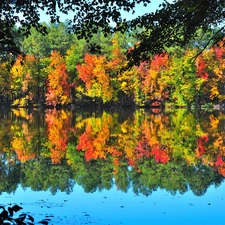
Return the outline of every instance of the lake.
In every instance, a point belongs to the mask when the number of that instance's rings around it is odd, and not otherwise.
[[[49,224],[72,224],[129,225],[198,224],[225,224],[225,215],[223,211],[225,206],[225,186],[224,182],[225,170],[225,115],[219,112],[208,113],[204,112],[194,113],[181,109],[166,111],[161,113],[142,109],[83,111],[79,110],[75,111],[60,110],[32,111],[24,109],[13,109],[7,112],[3,110],[0,113],[0,163],[1,169],[0,192],[1,205],[6,206],[17,204],[23,208],[17,215],[24,212],[34,217],[37,223],[46,217],[52,220]]]

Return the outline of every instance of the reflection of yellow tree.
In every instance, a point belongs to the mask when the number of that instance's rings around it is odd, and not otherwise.
[[[156,162],[166,163],[170,160],[169,153],[167,147],[161,144],[160,135],[166,128],[166,117],[162,115],[156,115],[148,114],[150,115],[146,115],[144,120],[141,125],[142,144],[146,142],[145,146],[145,155],[150,155],[154,157]],[[147,151],[149,151],[149,153],[146,152]]]
[[[196,121],[193,114],[192,113],[188,113],[185,109],[179,109],[174,113],[170,115],[170,126],[166,129],[160,131],[159,133],[160,139],[160,143],[168,149],[173,159],[183,159],[189,164],[195,164],[197,159],[195,154],[196,142]]]
[[[125,159],[127,160],[129,165],[135,165],[136,158],[135,149],[137,145],[138,147],[138,141],[137,137],[140,131],[140,128],[136,126],[135,127],[134,121],[130,120],[126,120],[125,122],[121,124],[121,129],[120,133],[117,134],[117,146],[119,150],[123,154],[124,158]]]
[[[108,154],[112,156],[112,161],[116,168],[126,163],[138,169],[138,161],[150,157],[150,155],[155,157],[156,161],[166,163],[169,159],[167,148],[161,145],[160,140],[157,133],[163,131],[163,118],[165,117],[150,115],[144,115],[143,111],[139,109],[136,113],[134,118],[129,118],[121,124],[116,124],[117,129],[111,129],[115,125],[111,115],[103,113],[102,118],[97,118],[93,117],[86,119],[86,126],[85,131],[79,138],[79,143],[76,149],[85,151],[85,157],[87,161],[96,160],[99,158],[106,158]],[[111,132],[112,130],[116,130],[116,132]]]
[[[225,177],[225,159],[224,161],[225,155],[225,134],[224,130],[220,131],[219,132],[220,121],[224,121],[224,115],[221,115],[217,117],[216,117],[212,115],[209,117],[210,121],[208,128],[207,126],[209,133],[209,142],[205,151],[204,156],[202,159],[203,163],[204,163],[213,167],[221,174]]]
[[[26,162],[28,160],[35,158],[36,155],[35,154],[33,150],[33,146],[32,141],[33,137],[32,133],[28,130],[28,125],[25,121],[24,123],[23,121],[22,126],[19,126],[15,125],[11,127],[13,134],[13,138],[11,142],[12,147],[15,151],[19,160],[22,162]]]
[[[29,120],[29,122],[32,122],[33,121],[33,117],[32,113],[28,113],[28,110],[25,108],[18,108],[16,109],[12,109],[13,114],[17,117],[24,118],[27,120]]]
[[[12,157],[14,157],[13,155],[13,151],[17,154],[17,159],[21,161],[22,162],[26,162],[27,160],[34,159],[37,155],[40,150],[41,152],[40,146],[37,147],[39,140],[40,136],[38,134],[39,130],[35,127],[31,125],[34,121],[34,118],[32,113],[28,113],[27,109],[21,108],[19,109],[12,109],[12,115],[14,118],[17,117],[17,119],[12,121],[12,122],[11,126],[10,123],[7,128],[0,130],[4,130],[5,134],[1,139],[1,145],[2,143],[1,149],[5,152],[7,152],[9,157],[12,159],[9,160],[13,161]]]
[[[52,162],[55,163],[59,163],[60,161],[65,155],[68,139],[68,132],[70,128],[69,117],[70,117],[70,113],[63,110],[59,111],[55,110],[50,110],[46,112],[46,121],[48,125],[47,127],[48,149],[49,147],[51,153],[50,157],[52,158]]]
[[[6,159],[11,162],[14,161],[15,161],[15,154],[13,154],[13,150],[11,144],[11,142],[13,138],[13,133],[11,129],[12,123],[10,120],[2,119],[0,122],[0,155],[5,154],[6,152],[7,156]]]

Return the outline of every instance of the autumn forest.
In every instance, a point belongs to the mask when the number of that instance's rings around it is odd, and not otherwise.
[[[129,67],[129,51],[139,43],[137,30],[129,34],[118,33],[105,35],[100,31],[87,41],[67,32],[69,26],[66,22],[58,24],[46,24],[49,34],[43,35],[32,28],[28,37],[17,36],[16,40],[23,53],[15,58],[10,55],[1,59],[0,64],[0,104],[2,108],[0,115],[0,161],[1,173],[0,192],[14,192],[20,183],[23,188],[30,187],[36,191],[50,189],[54,195],[58,190],[71,193],[75,182],[88,192],[105,189],[109,190],[113,185],[125,192],[131,187],[136,194],[148,195],[159,188],[164,189],[173,194],[178,192],[184,193],[190,189],[196,196],[204,195],[208,187],[212,185],[218,186],[223,182],[225,174],[224,114],[221,110],[213,111],[212,108],[216,105],[224,104],[225,96],[225,48],[222,42],[204,49],[207,40],[213,30],[204,33],[199,29],[199,41],[193,40],[183,48],[172,46],[162,53],[149,57],[149,61],[143,61],[135,66]],[[121,106],[138,106],[136,107],[119,107]]]
[[[28,37],[17,37],[16,41],[24,54],[15,58],[11,57],[3,58],[0,62],[0,98],[1,104],[7,104],[16,107],[29,107],[44,106],[52,108],[72,105],[74,106],[99,105],[112,106],[125,105],[148,106],[154,104],[155,100],[168,106],[172,105],[182,107],[203,106],[211,104],[219,104],[225,100],[225,82],[224,78],[225,64],[225,49],[222,43],[218,43],[202,51],[208,36],[199,31],[199,41],[193,40],[182,49],[176,46],[172,46],[163,53],[149,57],[149,61],[143,61],[138,65],[129,67],[129,60],[126,53],[138,44],[138,30],[129,35],[118,33],[105,35],[100,31],[87,41],[83,39],[77,39],[76,35],[67,32],[69,26],[66,22],[58,24],[47,24],[48,35],[42,35],[32,28]]]

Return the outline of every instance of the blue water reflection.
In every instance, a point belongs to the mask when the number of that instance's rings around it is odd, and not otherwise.
[[[6,205],[13,202],[18,203],[23,207],[23,212],[28,213],[35,217],[35,221],[42,220],[46,215],[52,220],[52,224],[78,224],[119,225],[121,224],[126,225],[150,225],[148,224],[161,225],[165,224],[170,225],[200,224],[209,225],[215,224],[220,225],[225,224],[225,216],[224,212],[225,202],[225,185],[224,183],[219,187],[215,188],[212,186],[208,189],[205,195],[200,197],[196,196],[189,190],[184,194],[177,194],[174,196],[163,190],[157,190],[147,197],[142,195],[136,196],[131,189],[126,193],[119,191],[114,187],[110,190],[104,190],[101,192],[85,193],[80,186],[75,185],[73,192],[69,195],[62,192],[58,192],[54,195],[47,191],[34,192],[28,188],[24,191],[20,186],[13,195],[4,193],[1,196],[1,202]]]

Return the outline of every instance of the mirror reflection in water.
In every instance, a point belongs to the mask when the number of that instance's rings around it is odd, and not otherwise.
[[[206,224],[218,223],[215,224],[224,224],[225,219],[221,211],[224,206],[224,200],[225,152],[224,134],[225,130],[225,115],[218,113],[196,115],[183,109],[156,114],[140,109],[133,111],[97,111],[91,112],[58,110],[34,111],[30,112],[25,109],[13,109],[9,112],[0,112],[0,155],[1,177],[0,184],[1,204],[6,205],[10,203],[23,204],[23,209],[38,216],[50,216],[54,224],[82,224],[86,223],[101,224],[151,224],[178,224],[201,224],[202,220]]]

